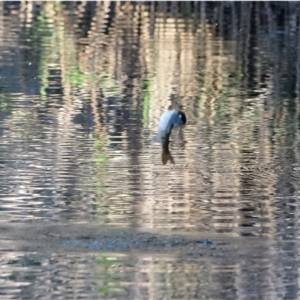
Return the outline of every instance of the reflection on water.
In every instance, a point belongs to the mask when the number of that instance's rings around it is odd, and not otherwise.
[[[9,255],[3,255],[2,262],[5,266],[3,270],[6,274],[2,276],[6,283],[8,297],[18,294],[24,299],[46,298],[51,299],[64,295],[69,298],[100,299],[224,299],[236,299],[236,295],[240,293],[252,299],[277,299],[276,287],[270,284],[263,284],[264,277],[269,277],[280,286],[284,285],[276,277],[276,273],[268,274],[269,265],[274,257],[255,257],[245,250],[236,252],[243,259],[249,259],[252,264],[259,265],[257,269],[253,269],[250,265],[239,264],[231,254],[226,261],[217,256],[212,257],[207,255],[201,257],[188,254],[183,257],[175,257],[158,254],[137,255],[99,253],[63,254],[55,253],[51,255],[43,254],[29,253],[24,257],[14,251]],[[266,251],[267,249],[258,247],[256,251]],[[257,290],[252,290],[250,286],[257,286]],[[257,271],[259,274],[249,275]]]
[[[48,297],[102,299],[298,299],[298,210],[300,169],[299,140],[300,39],[298,2],[135,2],[104,2],[0,2],[0,220],[6,227],[0,231],[1,257],[1,295],[31,299]],[[55,248],[41,247],[37,252],[18,244],[19,240],[37,245],[37,236],[9,236],[16,224],[26,229],[28,224],[38,227],[48,224],[79,225],[78,239],[87,224],[96,226],[100,232],[104,225],[120,230],[156,231],[162,234],[177,233],[212,238],[217,244],[189,254],[185,248],[176,255],[162,255],[155,252],[109,253],[79,249],[66,249],[59,242]],[[184,130],[173,130],[167,149],[151,141],[156,131],[159,118],[171,105],[186,112],[187,122]],[[62,229],[54,234],[67,236]],[[44,235],[51,240],[51,231]]]

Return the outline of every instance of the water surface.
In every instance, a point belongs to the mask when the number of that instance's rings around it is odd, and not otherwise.
[[[0,201],[1,299],[264,299],[298,299],[299,264],[298,211],[300,168],[299,143],[300,139],[299,122],[300,53],[299,8],[298,2],[185,2],[105,2],[0,2]],[[162,164],[161,145],[152,142],[160,115],[171,107],[181,109],[187,114],[187,125],[172,131],[170,148],[175,164]]]

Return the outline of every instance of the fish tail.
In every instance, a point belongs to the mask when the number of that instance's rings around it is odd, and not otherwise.
[[[162,161],[164,165],[167,164],[168,160],[169,161],[173,164],[174,164],[174,161],[172,156],[169,150],[170,149],[163,149],[162,156]]]

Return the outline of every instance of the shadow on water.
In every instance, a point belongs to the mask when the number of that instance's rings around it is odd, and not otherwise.
[[[80,2],[4,2],[0,3],[0,208],[1,298],[36,299],[52,298],[75,299],[299,299],[299,252],[300,108],[300,6],[298,2],[112,2],[108,1]],[[162,114],[171,110],[184,111],[187,121],[186,127],[168,130],[164,140],[156,144],[149,141],[156,133]]]

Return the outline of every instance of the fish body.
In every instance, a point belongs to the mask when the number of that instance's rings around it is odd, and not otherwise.
[[[160,142],[164,145],[167,141],[168,140],[171,133],[172,128],[179,125],[184,125],[186,122],[186,118],[185,114],[181,111],[173,110],[169,110],[164,113],[160,118],[158,125],[158,132],[153,141]]]

